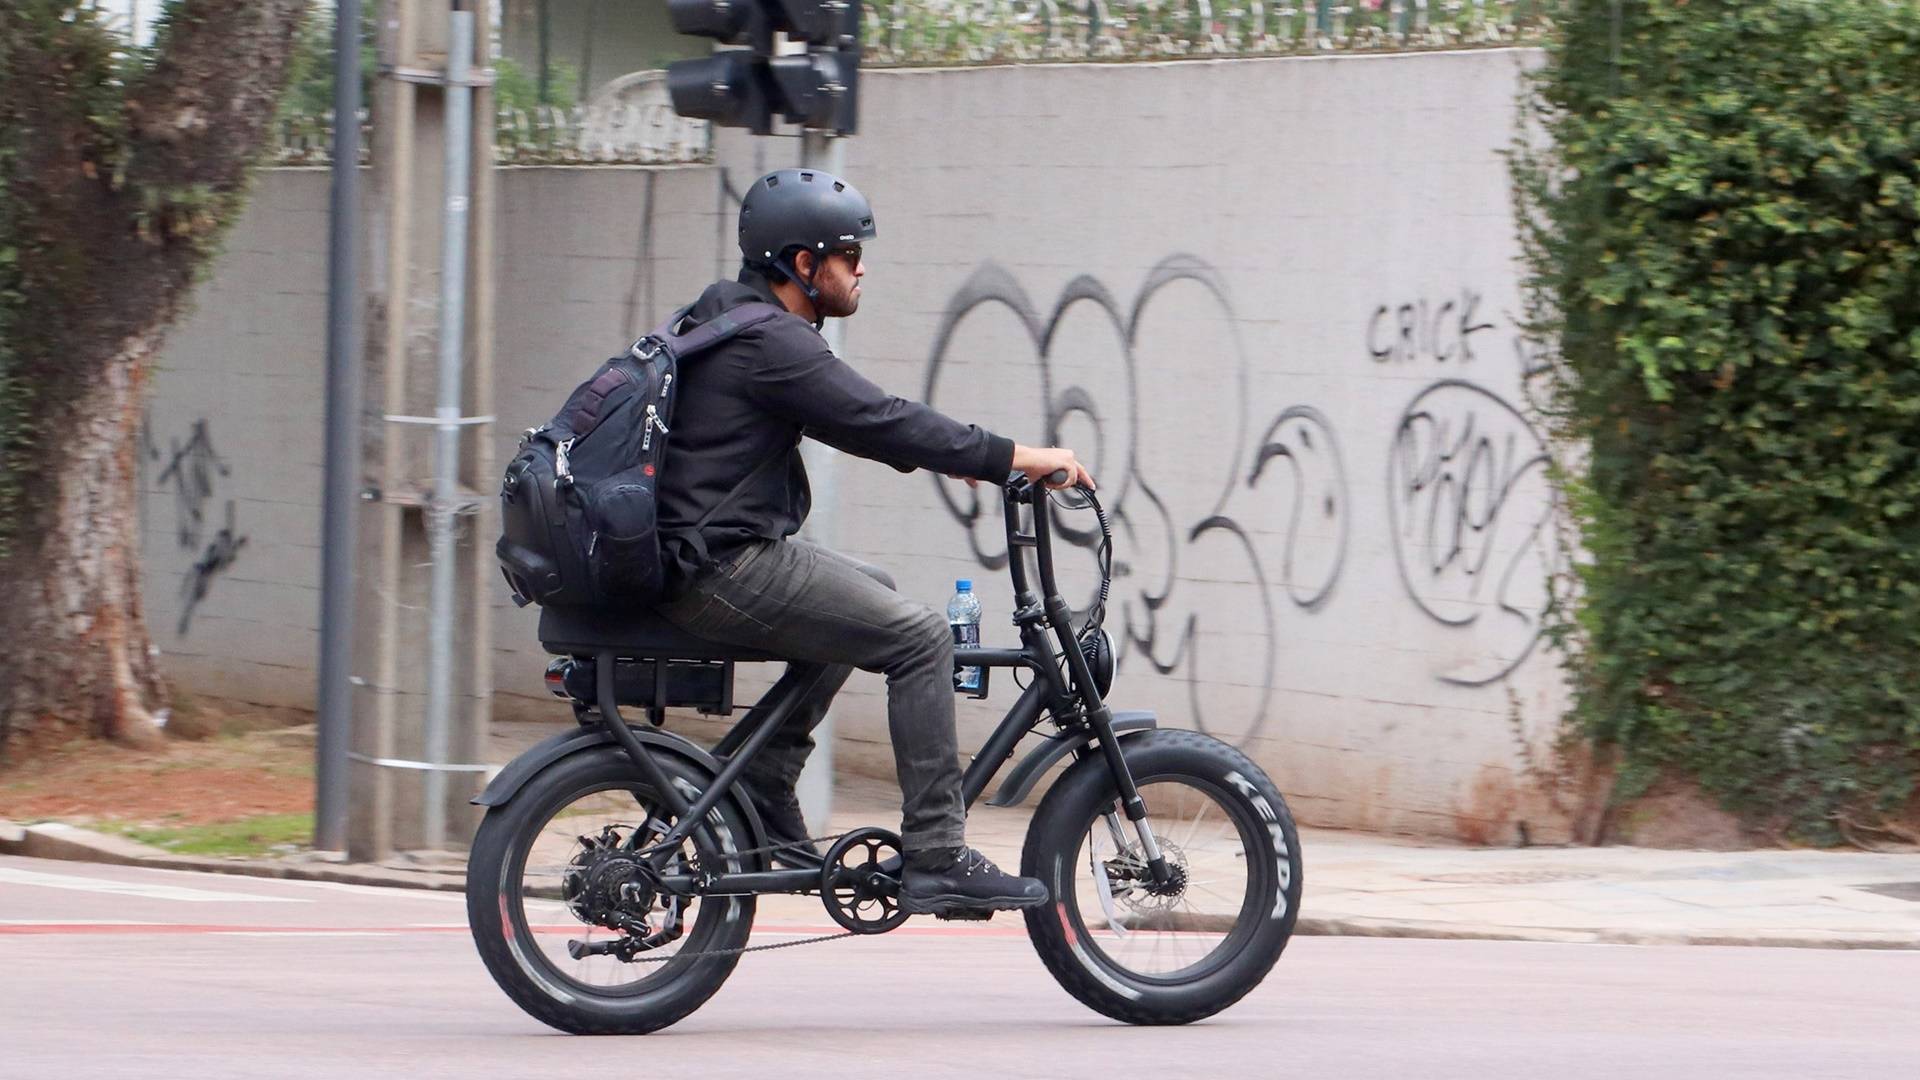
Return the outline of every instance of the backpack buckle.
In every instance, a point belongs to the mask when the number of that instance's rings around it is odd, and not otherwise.
[[[629,348],[629,354],[635,359],[645,361],[659,355],[665,344],[654,337],[650,336],[637,341]]]

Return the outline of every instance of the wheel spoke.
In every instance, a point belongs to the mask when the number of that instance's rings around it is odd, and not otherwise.
[[[1205,816],[1210,805],[1208,801],[1202,800],[1199,807],[1196,811],[1193,820],[1190,824],[1185,835],[1179,843],[1180,847],[1191,852],[1193,848],[1193,839],[1197,832],[1201,821]]]
[[[1155,832],[1177,883],[1165,888],[1155,882],[1137,843],[1109,805],[1097,808],[1084,836],[1084,863],[1075,875],[1076,904],[1084,924],[1098,930],[1091,945],[1118,967],[1139,976],[1161,979],[1210,968],[1224,957],[1245,909],[1255,870],[1238,853],[1249,844],[1265,840],[1259,821],[1231,798],[1231,793],[1179,779],[1160,779],[1141,784],[1143,800],[1159,810],[1164,829]]]

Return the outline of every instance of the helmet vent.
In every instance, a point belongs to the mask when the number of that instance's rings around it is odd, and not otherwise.
[[[766,183],[767,187],[772,188],[777,187],[780,182],[780,177],[776,174],[766,177]]]
[[[813,173],[809,172],[803,172],[799,174],[801,180],[807,182],[812,182],[815,178]]]
[[[860,226],[863,229],[871,228],[873,225],[873,219],[870,217],[861,219]]]
[[[834,185],[835,193],[844,192],[846,185],[842,182],[836,181]]]

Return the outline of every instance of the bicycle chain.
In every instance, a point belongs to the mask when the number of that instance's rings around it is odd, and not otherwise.
[[[759,951],[769,951],[857,936],[855,931],[845,930],[839,933],[822,935],[758,946],[747,946],[718,950],[695,952],[694,957],[724,957]],[[796,847],[790,842],[725,853],[728,858],[778,851]],[[626,963],[644,964],[665,963],[685,956],[684,951],[662,956],[637,956]],[[838,841],[845,833],[809,838],[805,842],[811,845]],[[709,894],[715,896],[734,896],[743,894]]]

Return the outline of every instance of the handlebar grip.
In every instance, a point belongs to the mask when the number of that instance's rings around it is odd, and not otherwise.
[[[1069,470],[1063,469],[1059,469],[1045,477],[1043,482],[1050,485],[1061,485],[1067,483],[1072,475]]]

